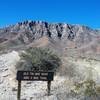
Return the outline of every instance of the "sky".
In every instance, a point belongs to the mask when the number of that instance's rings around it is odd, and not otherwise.
[[[0,27],[5,27],[9,25],[16,24],[18,22],[24,21],[27,20],[37,20],[51,22],[62,22],[72,24],[79,24],[88,26],[95,29],[100,29],[100,0],[0,0]]]

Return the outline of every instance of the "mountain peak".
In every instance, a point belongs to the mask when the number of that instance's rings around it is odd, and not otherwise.
[[[24,21],[22,22],[18,22],[17,24],[1,29],[0,30],[0,45],[1,47],[12,48],[17,48],[29,45],[33,43],[33,45],[35,40],[39,40],[40,38],[47,37],[50,41],[51,43],[56,44],[57,44],[58,47],[63,48],[76,48],[78,49],[84,47],[89,47],[86,45],[90,44],[94,45],[96,41],[97,42],[98,40],[98,44],[99,43],[100,31],[94,30],[86,26],[77,25],[73,25],[64,23],[50,23],[43,21]],[[96,49],[98,46],[96,42],[96,44]]]

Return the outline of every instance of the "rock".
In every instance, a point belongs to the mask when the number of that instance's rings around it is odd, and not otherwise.
[[[12,87],[12,91],[17,91],[19,89],[13,88]]]
[[[100,44],[99,46],[100,40],[100,31],[98,30],[94,30],[86,26],[76,25],[72,25],[64,23],[51,23],[40,21],[23,21],[25,22],[20,22],[15,25],[4,28],[0,30],[0,38],[4,38],[0,47],[3,47],[1,48],[2,50],[7,49],[25,49],[25,45],[26,46],[33,43],[34,45],[34,41],[44,37],[45,36],[49,38],[51,43],[56,43],[51,45],[56,45],[52,47],[55,48],[55,49],[59,47],[59,49],[62,48],[62,52],[64,52],[64,50],[66,47],[70,49],[70,48],[78,50],[77,53],[81,53],[82,54],[87,53],[96,54],[100,53]],[[72,51],[70,52],[76,52],[74,51],[76,50]],[[5,42],[6,40],[6,44]],[[5,31],[6,30],[8,31]]]

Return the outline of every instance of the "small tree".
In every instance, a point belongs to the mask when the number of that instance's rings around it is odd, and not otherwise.
[[[56,71],[59,66],[61,65],[61,61],[60,58],[49,49],[37,48],[32,48],[32,47],[28,49],[23,53],[21,55],[21,61],[17,64],[16,69],[19,70],[35,71],[37,70],[42,71]]]

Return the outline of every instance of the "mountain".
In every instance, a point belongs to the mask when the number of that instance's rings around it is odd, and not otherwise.
[[[100,30],[94,30],[86,26],[76,25],[72,25],[64,23],[49,23],[41,21],[23,21],[25,22],[20,22],[15,25],[10,26],[5,28],[0,29],[0,49],[6,50],[15,50],[24,49],[30,46],[31,45],[35,46],[36,41],[43,41],[39,43],[38,44],[38,45],[42,45],[42,42],[47,42],[50,43],[51,47],[55,49],[55,50],[59,50],[64,52],[68,51],[68,52],[72,51],[72,53],[76,51],[79,53],[84,54],[84,53],[91,54],[93,53],[98,54],[100,51],[100,45],[99,47],[100,39]],[[41,39],[43,38],[43,40]],[[45,40],[46,38],[46,41]]]
[[[51,95],[47,96],[46,86],[46,82],[39,82],[35,81],[31,82],[22,82],[22,91],[21,96],[22,100],[100,100],[100,93],[99,91],[96,98],[93,94],[92,96],[87,96],[87,95],[83,93],[86,92],[87,88],[86,86],[95,84],[90,82],[95,82],[96,86],[95,89],[100,89],[100,36],[100,30],[95,30],[90,28],[86,26],[77,25],[73,25],[64,23],[51,23],[40,21],[27,21],[23,22],[20,22],[14,25],[13,25],[0,29],[0,100],[16,100],[17,90],[16,71],[15,66],[18,61],[20,61],[20,53],[24,51],[26,49],[30,47],[34,47],[49,48],[56,52],[61,59],[62,63],[59,70],[57,74],[55,75],[54,80],[51,85]],[[95,93],[90,90],[86,93]],[[84,82],[84,86],[80,87],[83,83],[81,82]],[[76,86],[77,88],[74,87]]]

